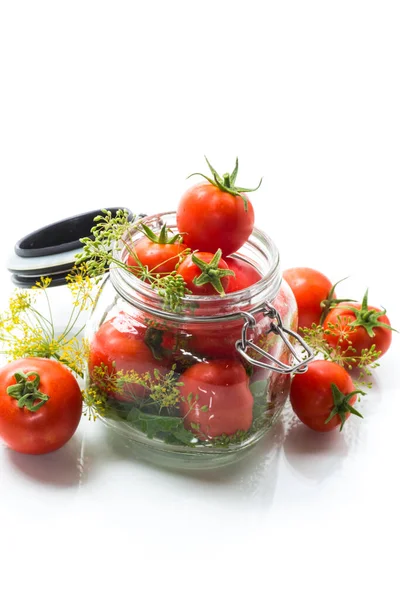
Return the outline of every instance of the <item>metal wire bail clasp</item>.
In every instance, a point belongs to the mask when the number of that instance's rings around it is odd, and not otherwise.
[[[261,348],[248,339],[248,328],[253,329],[256,325],[256,320],[253,314],[246,312],[240,312],[245,321],[243,325],[241,339],[236,342],[236,349],[244,359],[253,365],[279,372],[288,374],[293,373],[302,373],[306,371],[308,363],[314,358],[314,354],[310,347],[306,344],[299,334],[291,330],[284,327],[280,314],[272,305],[267,302],[262,310],[264,315],[270,318],[270,328],[264,333],[273,333],[280,336],[286,346],[290,351],[294,359],[292,365],[286,364]],[[302,358],[298,353],[290,341],[288,336],[295,338],[306,353],[306,358]],[[262,362],[251,357],[247,353],[248,347],[252,349],[264,358],[268,359],[268,362]]]

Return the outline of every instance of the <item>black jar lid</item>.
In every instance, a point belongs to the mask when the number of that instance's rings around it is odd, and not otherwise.
[[[26,288],[32,287],[40,276],[52,278],[50,286],[57,286],[66,284],[65,276],[69,274],[75,262],[76,256],[82,248],[81,238],[92,237],[91,230],[94,224],[94,218],[101,213],[101,209],[73,216],[45,226],[26,235],[15,244],[14,249],[7,262],[7,268],[11,273],[13,283],[19,287]],[[126,210],[131,220],[136,219],[131,211],[123,207],[113,207],[108,209],[114,217],[118,209]],[[140,218],[146,215],[139,215]]]

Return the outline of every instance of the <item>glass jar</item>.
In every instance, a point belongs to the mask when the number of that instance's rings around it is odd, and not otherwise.
[[[86,386],[96,400],[99,416],[107,425],[130,440],[140,454],[165,465],[205,468],[229,462],[241,456],[257,442],[277,421],[288,395],[292,371],[305,369],[312,355],[295,332],[297,328],[297,308],[293,294],[281,275],[278,250],[271,239],[260,230],[255,229],[249,239],[234,256],[255,268],[262,278],[248,288],[222,296],[185,295],[179,310],[171,310],[157,291],[121,267],[111,267],[109,275],[103,283],[86,330],[89,352]],[[171,231],[176,232],[176,214],[171,212],[144,218],[143,223],[158,231],[165,222]],[[120,247],[114,249],[114,259],[125,263],[128,256],[127,245],[135,243],[143,234],[133,228]],[[299,355],[288,335],[298,340],[304,346],[306,355]]]

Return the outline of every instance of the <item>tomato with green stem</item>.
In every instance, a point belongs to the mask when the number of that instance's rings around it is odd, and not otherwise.
[[[185,242],[193,251],[198,250],[215,253],[220,247],[224,255],[229,255],[236,251],[247,241],[254,227],[254,209],[246,193],[257,190],[261,184],[261,180],[256,188],[251,189],[236,186],[236,179],[238,171],[238,158],[232,172],[220,176],[206,158],[212,177],[196,173],[189,175],[202,175],[208,182],[197,184],[187,190],[182,197],[177,208],[177,226]]]
[[[43,454],[57,450],[67,443],[76,431],[82,415],[82,393],[74,376],[68,368],[56,360],[36,357],[29,357],[16,360],[7,364],[0,369],[0,436],[9,447],[17,452],[29,454]]]
[[[223,297],[228,287],[230,277],[234,277],[234,272],[228,268],[227,264],[222,258],[222,253],[219,248],[214,255],[208,252],[196,252],[186,257],[179,266],[176,273],[182,277],[188,290],[194,294],[199,295],[214,295],[219,294]]]
[[[291,384],[290,401],[294,412],[303,424],[314,430],[320,432],[328,432],[339,427],[341,431],[344,424],[351,414],[363,417],[354,407],[359,394],[364,395],[362,391],[356,389],[348,372],[341,366],[333,362],[321,360],[315,360],[310,363],[306,372],[295,375]]]
[[[298,310],[298,324],[299,328],[311,328],[313,324],[319,324],[321,320],[334,305],[340,302],[349,302],[353,300],[349,299],[336,299],[336,295],[335,291],[336,287],[342,280],[338,282],[333,286],[329,279],[322,273],[316,270],[305,267],[291,268],[284,271],[283,277],[290,287],[296,299]]]
[[[391,345],[393,329],[385,310],[380,310],[368,304],[368,289],[361,303],[341,303],[328,312],[323,322],[324,339],[331,347],[340,349],[341,355],[349,358],[353,366],[358,366],[364,355],[372,349],[377,352],[371,354],[371,361],[386,353]]]
[[[184,384],[181,388],[182,396],[180,411],[186,428],[192,430],[197,439],[208,440],[224,435],[230,436],[240,432],[247,432],[252,425],[254,400],[249,388],[249,377],[240,361],[231,359],[217,359],[199,363],[188,368],[181,376],[179,381]]]
[[[178,264],[187,250],[187,246],[182,243],[182,239],[181,234],[169,235],[166,224],[163,225],[158,235],[144,223],[141,223],[139,227],[144,234],[143,238],[136,242],[130,251],[127,259],[127,263],[131,268],[132,272],[143,280],[146,271],[163,276],[167,275],[175,271]]]

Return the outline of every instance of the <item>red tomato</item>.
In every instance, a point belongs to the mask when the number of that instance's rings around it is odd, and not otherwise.
[[[288,283],[283,278],[277,297],[273,300],[273,305],[280,315],[280,316],[286,327],[287,327],[295,332],[298,330],[298,312],[297,303],[293,293]],[[288,314],[292,314],[290,320],[288,318]]]
[[[185,244],[181,243],[181,238],[178,234],[169,238],[166,225],[163,226],[159,235],[157,235],[149,228],[142,223],[145,235],[134,246],[134,253],[128,255],[127,264],[133,267],[132,270],[139,278],[142,274],[137,268],[140,263],[148,268],[154,274],[167,275],[174,271],[182,254],[187,247]]]
[[[245,192],[254,190],[236,187],[235,183],[238,167],[237,159],[234,172],[220,177],[207,161],[214,179],[204,176],[209,182],[196,184],[185,192],[179,203],[177,211],[177,226],[186,243],[193,251],[198,250],[215,253],[220,247],[224,255],[228,255],[239,249],[248,239],[253,229],[254,223],[254,212],[253,207]]]
[[[299,328],[311,328],[313,323],[319,324],[323,309],[320,303],[328,298],[332,285],[328,278],[320,272],[310,268],[292,268],[284,271],[283,277],[291,288],[296,299],[298,310],[298,324]]]
[[[241,338],[244,321],[241,319],[230,322],[225,323],[201,324],[189,325],[185,328],[190,335],[187,341],[188,350],[196,357],[221,358],[238,358],[239,356],[235,344]]]
[[[227,263],[221,257],[221,252],[219,249],[214,255],[207,252],[197,252],[186,257],[177,269],[177,274],[182,276],[188,289],[194,294],[199,295],[209,295],[224,294],[228,287],[229,279],[234,274],[228,268]]]
[[[184,419],[185,427],[192,430],[197,438],[204,440],[223,435],[232,435],[239,431],[248,431],[252,425],[254,400],[249,388],[249,379],[243,366],[239,361],[226,359],[219,359],[196,364],[186,370],[178,380],[184,384],[181,388],[182,395],[185,399],[181,404],[180,411]]]
[[[64,365],[54,360],[43,358],[30,357],[17,360],[9,363],[0,369],[0,436],[9,447],[18,452],[29,454],[43,454],[59,449],[72,437],[78,426],[82,412],[82,394],[76,379]]]
[[[126,373],[133,370],[139,377],[147,373],[153,374],[155,368],[165,375],[166,369],[163,361],[155,358],[152,352],[145,342],[145,335],[146,329],[131,316],[122,312],[117,316],[102,324],[94,336],[90,344],[89,357],[89,372],[93,377],[94,367],[106,366],[111,376],[120,371]],[[117,390],[111,386],[107,391],[108,395],[120,401],[134,401],[135,397],[144,398],[148,392],[147,388],[139,383],[130,383],[123,384],[122,389]]]
[[[183,252],[186,248],[186,244],[157,244],[151,241],[146,238],[142,238],[135,246],[136,255],[141,263],[146,266],[152,274],[158,274],[167,275],[174,271]],[[134,267],[139,265],[133,254],[129,254],[127,261],[127,265]],[[136,274],[133,267],[134,274]]]
[[[227,293],[232,293],[249,287],[261,279],[261,275],[251,264],[246,262],[245,260],[233,257],[227,257],[224,259],[230,270],[234,271],[236,277],[230,277],[228,286]]]
[[[334,348],[339,347],[342,355],[352,357],[352,365],[358,366],[363,350],[369,350],[374,344],[381,357],[389,349],[392,339],[392,331],[390,323],[385,311],[368,305],[367,292],[362,303],[347,303],[339,304],[329,312],[323,323],[325,340]]]
[[[306,425],[315,431],[326,432],[342,426],[351,413],[361,416],[353,407],[357,399],[357,394],[362,392],[356,390],[350,376],[344,368],[335,363],[322,360],[315,360],[309,364],[308,369],[305,373],[295,375],[291,384],[290,399],[293,410],[300,420]]]

